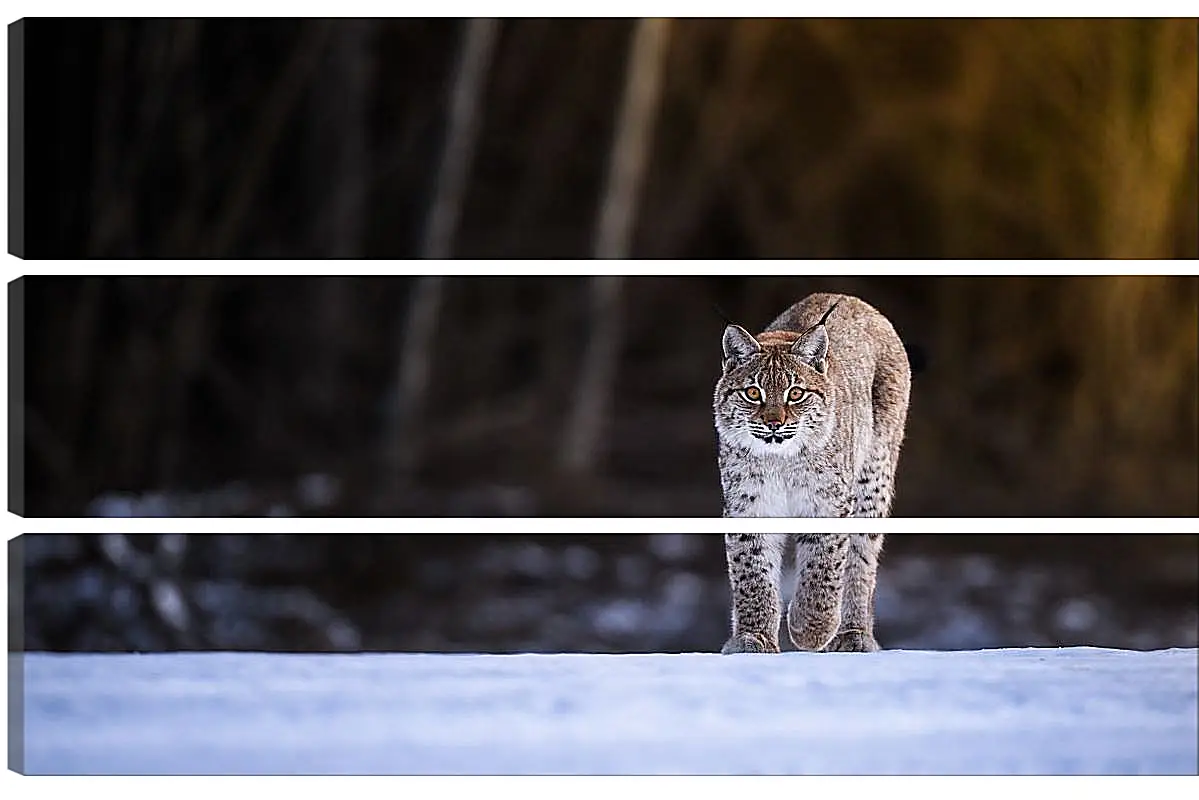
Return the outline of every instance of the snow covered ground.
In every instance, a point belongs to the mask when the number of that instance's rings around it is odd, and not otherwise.
[[[1184,773],[1199,772],[1199,650],[1142,652],[1072,648],[952,652],[888,651],[872,655],[787,653],[775,656],[659,655],[284,655],[280,654],[28,655],[25,659],[25,773],[438,774],[709,774],[713,773],[828,774]]]

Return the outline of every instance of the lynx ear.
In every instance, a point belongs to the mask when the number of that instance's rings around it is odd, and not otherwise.
[[[761,348],[756,339],[743,328],[737,325],[729,325],[725,330],[722,341],[724,358],[727,360],[742,361],[760,352]]]
[[[818,324],[795,341],[791,349],[791,353],[799,358],[818,372],[824,374],[826,370],[829,342],[826,329],[823,324]]]

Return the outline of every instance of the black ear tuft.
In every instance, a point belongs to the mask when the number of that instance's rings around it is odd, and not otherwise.
[[[729,360],[742,361],[760,352],[761,348],[756,339],[743,328],[731,323],[724,331],[722,342],[724,359]]]
[[[837,301],[832,304],[819,321],[816,325],[816,327],[823,326],[825,325],[829,317],[839,304],[840,301]]]

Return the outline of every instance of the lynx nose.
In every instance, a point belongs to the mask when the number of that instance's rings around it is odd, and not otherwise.
[[[772,431],[774,431],[781,427],[783,423],[782,419],[765,419],[764,422],[768,428]]]

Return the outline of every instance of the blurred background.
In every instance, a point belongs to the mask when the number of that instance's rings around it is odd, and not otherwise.
[[[10,581],[10,650],[106,651],[217,650],[489,652],[716,652],[727,638],[729,609],[722,536],[713,535],[258,535],[38,535],[22,536],[9,542],[9,569],[25,578]],[[966,535],[888,535],[877,591],[877,634],[884,647],[934,649],[1081,645],[1144,649],[1199,646],[1199,535]]]
[[[26,277],[10,286],[15,364],[23,362],[24,471],[13,469],[12,508],[34,516],[289,516],[718,516],[721,510],[710,397],[720,368],[721,311],[752,330],[760,330],[789,305],[813,291],[843,291],[863,297],[890,318],[907,345],[916,374],[894,512],[905,516],[1199,516],[1199,277],[772,277],[739,275],[690,277]]]
[[[1197,143],[1197,36],[1195,20],[733,20],[523,19],[517,20],[31,19],[9,28],[24,41],[25,225],[9,243],[21,255],[43,258],[591,257],[740,258],[750,257],[1165,258],[1199,256],[1199,147]]]

